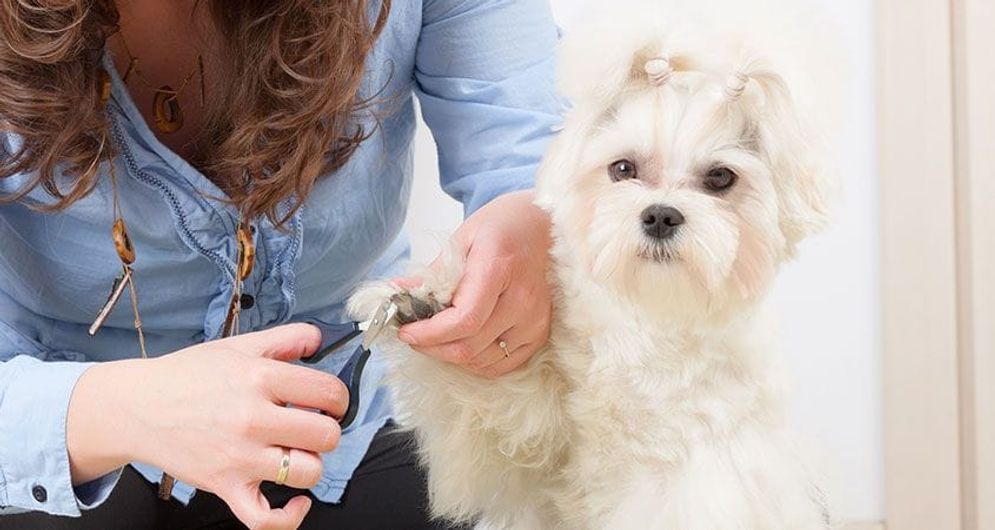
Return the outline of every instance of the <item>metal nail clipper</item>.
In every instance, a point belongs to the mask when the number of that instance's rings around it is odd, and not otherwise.
[[[303,360],[305,364],[316,364],[344,346],[358,336],[362,334],[362,340],[338,375],[348,387],[350,399],[346,412],[339,422],[343,430],[351,425],[355,419],[360,406],[360,392],[363,371],[371,353],[371,348],[380,335],[390,326],[398,326],[429,318],[444,308],[430,295],[424,300],[414,297],[407,293],[398,293],[383,302],[374,313],[371,319],[364,322],[351,322],[340,324],[329,324],[316,320],[310,321],[322,331],[322,346],[317,353]]]

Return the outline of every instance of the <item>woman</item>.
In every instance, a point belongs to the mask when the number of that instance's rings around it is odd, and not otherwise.
[[[485,376],[498,376],[524,363],[547,338],[550,299],[545,280],[548,219],[530,202],[533,174],[560,107],[552,87],[555,29],[547,6],[537,0],[302,1],[0,0],[0,371],[0,528],[200,528],[242,523],[252,528],[441,528],[426,516],[423,479],[406,436],[390,431],[390,411],[376,354],[366,369],[357,419],[340,434],[335,420],[343,415],[349,395],[337,377],[352,348],[344,348],[311,368],[293,362],[316,351],[322,336],[308,321],[342,322],[344,298],[364,279],[398,275],[409,249],[401,232],[410,187],[414,92],[438,143],[443,189],[464,203],[468,218],[455,236],[467,251],[467,267],[451,308],[400,333],[422,353],[452,361]]]

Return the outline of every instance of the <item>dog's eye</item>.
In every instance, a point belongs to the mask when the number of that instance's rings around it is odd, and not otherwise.
[[[710,171],[705,175],[704,184],[707,189],[713,192],[722,192],[731,188],[736,182],[738,178],[737,174],[729,168],[721,167],[710,169]]]
[[[637,172],[636,165],[632,162],[625,159],[624,159],[613,162],[609,167],[609,172],[613,182],[620,182],[618,181],[633,179],[637,177]]]

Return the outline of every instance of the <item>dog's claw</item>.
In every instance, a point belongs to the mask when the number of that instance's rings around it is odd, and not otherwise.
[[[415,297],[408,292],[401,292],[391,296],[391,301],[397,306],[398,310],[394,318],[399,325],[404,325],[421,320],[425,320],[430,318],[444,309],[443,305],[430,293],[424,298]]]

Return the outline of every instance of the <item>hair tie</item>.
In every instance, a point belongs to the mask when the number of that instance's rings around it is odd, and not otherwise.
[[[725,91],[726,95],[732,99],[737,99],[742,96],[750,80],[750,78],[745,74],[741,72],[737,72],[729,77],[726,84]]]
[[[669,59],[658,57],[649,60],[645,63],[644,70],[647,75],[650,82],[654,85],[659,87],[666,83],[673,72]]]

